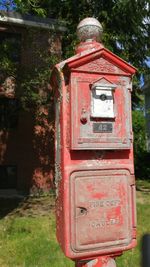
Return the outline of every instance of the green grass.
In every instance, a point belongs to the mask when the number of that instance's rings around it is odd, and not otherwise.
[[[68,266],[74,266],[70,261],[65,258],[63,254],[60,250],[55,237],[55,226],[54,213],[49,216],[44,216],[36,218],[26,217],[9,217],[1,220],[0,225],[0,267],[40,267],[61,266],[59,267]]]
[[[71,267],[75,266],[73,262],[65,257],[61,251],[55,237],[55,219],[54,212],[52,212],[48,215],[44,216],[40,216],[30,217],[28,216],[20,217],[16,214],[2,218],[0,221],[0,266],[3,267]],[[122,256],[117,259],[117,267],[134,267],[132,266],[140,267],[140,242],[142,235],[150,230],[150,223],[149,219],[150,209],[150,193],[137,192],[137,203],[138,225],[138,244],[137,248],[127,252]]]
[[[142,192],[137,192],[137,238],[138,244],[136,248],[132,250],[126,252],[119,258],[117,260],[118,267],[133,267],[133,266],[137,267],[141,267],[141,241],[143,234],[150,233],[150,222],[149,218],[150,212],[150,193]]]

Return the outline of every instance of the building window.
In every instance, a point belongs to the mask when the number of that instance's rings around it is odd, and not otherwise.
[[[19,106],[18,101],[17,99],[13,99],[4,97],[2,98],[0,98],[0,128],[1,130],[8,129],[12,129],[17,127],[18,121],[18,114]]]
[[[17,166],[11,165],[0,165],[0,189],[16,189],[17,187]]]
[[[16,33],[4,32],[0,32],[0,46],[1,50],[0,52],[1,56],[9,60],[10,60],[15,63],[19,63],[20,62],[21,54],[21,34]]]
[[[11,90],[14,83],[15,78],[16,80],[18,70],[20,66],[21,58],[21,34],[16,33],[12,33],[0,31],[0,93],[1,91],[3,92],[7,83],[9,88],[11,83]]]

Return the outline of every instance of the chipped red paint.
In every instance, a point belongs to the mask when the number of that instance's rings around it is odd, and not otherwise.
[[[91,42],[88,49],[84,52],[83,46],[78,48],[76,55],[57,65],[52,73],[51,84],[55,91],[56,107],[56,113],[55,158],[56,162],[55,166],[57,190],[56,208],[57,228],[57,237],[60,245],[66,256],[77,261],[76,266],[96,266],[105,266],[114,267],[115,265],[113,258],[121,254],[126,250],[133,248],[136,244],[135,186],[133,158],[133,140],[131,114],[131,101],[132,77],[136,69],[109,51],[100,44],[93,42],[93,48]],[[96,85],[104,87],[107,86],[114,89],[112,95],[114,103],[114,117],[109,118],[93,117],[91,114],[91,100],[92,96],[91,89]],[[97,263],[90,263],[91,260],[97,259]],[[86,261],[79,261],[85,259]]]
[[[109,257],[100,257],[95,259],[84,261],[78,261],[75,266],[78,267],[108,267],[106,266],[111,267],[116,267],[116,265],[114,259],[113,259]]]

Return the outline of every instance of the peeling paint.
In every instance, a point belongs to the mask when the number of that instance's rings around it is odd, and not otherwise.
[[[98,263],[98,259],[93,259],[95,260],[90,260],[92,261],[87,262],[87,267],[94,267],[96,263],[97,264]]]
[[[56,110],[56,127],[55,132],[56,144],[55,149],[56,162],[57,192],[57,237],[66,256],[74,260],[97,258],[97,259],[86,261],[87,260],[79,261],[79,266],[95,267],[95,265],[115,267],[115,261],[105,256],[104,262],[97,256],[110,255],[116,256],[126,250],[135,247],[135,238],[132,234],[135,229],[135,184],[133,160],[133,140],[131,120],[131,102],[130,83],[132,76],[136,69],[100,45],[77,55],[64,61],[56,66],[57,70],[54,74],[57,81],[54,87],[58,92]],[[108,99],[103,96],[99,102],[93,102],[96,112],[92,113],[92,87],[99,84]],[[103,114],[103,109],[99,110],[99,103],[105,108],[105,100],[111,100],[111,103],[107,103],[106,114]],[[108,85],[116,85],[109,95],[107,85]],[[102,94],[97,94],[98,98]]]

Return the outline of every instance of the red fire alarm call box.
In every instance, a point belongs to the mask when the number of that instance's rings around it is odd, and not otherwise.
[[[99,37],[101,33],[101,25],[97,20],[88,18],[82,21],[78,27],[78,34],[81,42],[77,48],[76,55],[56,65],[52,73],[51,80],[51,84],[54,90],[55,94],[56,119],[55,124],[55,180],[57,188],[56,210],[57,224],[57,237],[60,245],[66,256],[72,259],[81,259],[92,258],[103,255],[118,255],[127,250],[135,246],[136,242],[135,189],[135,185],[133,159],[133,136],[132,131],[131,108],[132,77],[135,72],[135,68],[105,48],[99,41]]]

